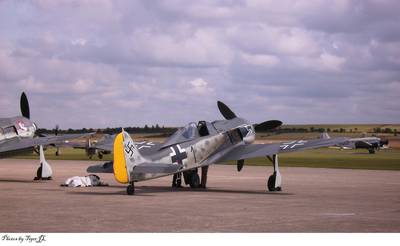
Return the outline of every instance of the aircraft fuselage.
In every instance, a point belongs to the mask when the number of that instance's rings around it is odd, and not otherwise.
[[[0,118],[0,142],[4,141],[5,140],[16,138],[33,138],[36,130],[36,126],[33,122],[26,118],[21,116],[15,116],[17,117],[4,118]]]

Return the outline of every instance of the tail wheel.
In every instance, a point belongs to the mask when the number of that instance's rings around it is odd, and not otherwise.
[[[130,195],[134,195],[135,191],[135,188],[133,182],[131,185],[130,183],[127,187],[127,194]]]

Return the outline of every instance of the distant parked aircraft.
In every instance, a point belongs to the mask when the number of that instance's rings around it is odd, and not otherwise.
[[[22,116],[18,116],[6,118],[0,118],[0,158],[3,158],[27,152],[31,152],[34,150],[38,150],[40,157],[40,166],[37,170],[37,174],[36,179],[47,179],[51,178],[52,172],[51,168],[45,160],[43,152],[43,146],[51,145],[55,146],[64,143],[69,139],[78,138],[88,134],[73,134],[61,136],[37,136],[36,133],[37,127],[35,123],[30,120],[30,112],[28,100],[25,93],[22,92],[20,100],[20,107]]]
[[[361,138],[348,138],[345,142],[337,144],[335,147],[338,147],[342,149],[366,149],[368,150],[370,154],[374,154],[377,150],[384,148],[387,148],[389,141],[387,140],[382,140],[381,138],[375,137],[363,137]],[[320,138],[323,139],[330,139],[330,136],[325,132],[323,133],[322,133]]]

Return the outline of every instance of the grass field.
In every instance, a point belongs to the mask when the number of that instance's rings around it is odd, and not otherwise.
[[[301,125],[295,124],[297,125],[284,125],[280,128],[305,128],[310,129],[308,128],[312,127],[316,129],[321,128],[326,128],[324,129],[330,128],[331,130],[338,129],[342,128],[346,130],[346,132],[353,131],[362,133],[363,132],[369,132],[367,133],[373,132],[374,127],[375,128],[380,128],[384,129],[387,128],[391,128],[392,130],[397,129],[395,130],[400,131],[400,124],[314,124],[316,125],[310,124]]]
[[[299,152],[288,153],[279,155],[279,162],[281,166],[294,167],[304,167],[327,168],[336,168],[359,169],[382,170],[400,170],[400,150],[394,149],[388,149],[380,151],[375,154],[370,154],[365,150],[340,150],[336,149],[322,148],[323,149],[318,149]],[[246,164],[251,165],[272,165],[266,158],[256,158],[254,159],[246,160]],[[235,164],[233,161],[231,164]]]
[[[343,150],[324,148],[320,149],[282,154],[279,156],[280,166],[299,167],[334,168],[364,169],[379,170],[400,170],[400,149],[388,149],[379,151],[375,154],[370,154],[365,150]],[[55,148],[48,148],[45,153],[48,160],[56,159],[57,160],[86,160],[90,161],[85,154],[84,150],[65,148],[61,150],[61,156],[55,156]],[[256,158],[252,159],[246,160],[246,165],[272,165],[266,158]],[[30,154],[26,155],[20,156],[14,158],[33,159],[38,159],[37,154]],[[105,155],[102,161],[107,161],[112,160],[112,155]],[[99,160],[96,156],[91,160]],[[236,164],[233,162],[228,162],[228,164]]]

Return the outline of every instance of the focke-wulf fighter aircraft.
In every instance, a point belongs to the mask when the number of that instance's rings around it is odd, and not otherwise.
[[[212,122],[201,121],[197,124],[193,122],[178,130],[162,144],[154,144],[149,148],[140,149],[143,145],[135,144],[128,133],[123,131],[115,137],[113,149],[114,155],[113,165],[103,166],[103,172],[113,172],[117,182],[127,184],[127,194],[133,195],[135,188],[133,183],[169,175],[174,175],[173,186],[180,186],[182,173],[186,184],[188,184],[193,188],[206,187],[207,174],[209,165],[226,161],[237,160],[237,171],[242,170],[246,158],[266,157],[273,163],[274,173],[268,178],[267,185],[269,191],[280,191],[282,182],[278,161],[278,154],[288,152],[335,145],[344,141],[346,138],[303,140],[269,144],[253,144],[255,137],[255,124],[251,124],[247,120],[237,117],[223,102],[218,102],[218,108],[226,120],[219,120]],[[272,129],[281,125],[282,121],[272,120],[260,124],[265,129]],[[203,169],[201,182],[198,173],[199,168]],[[91,166],[87,171],[96,171],[96,166]]]
[[[0,158],[4,158],[23,153],[30,152],[38,149],[40,157],[40,165],[37,171],[35,179],[51,179],[52,171],[51,167],[45,160],[42,146],[52,145],[55,146],[62,144],[69,139],[77,138],[85,135],[83,134],[73,134],[66,136],[36,136],[35,131],[36,133],[37,125],[30,120],[30,112],[28,100],[25,93],[23,92],[20,99],[20,107],[22,116],[18,116],[7,118],[0,118]]]

